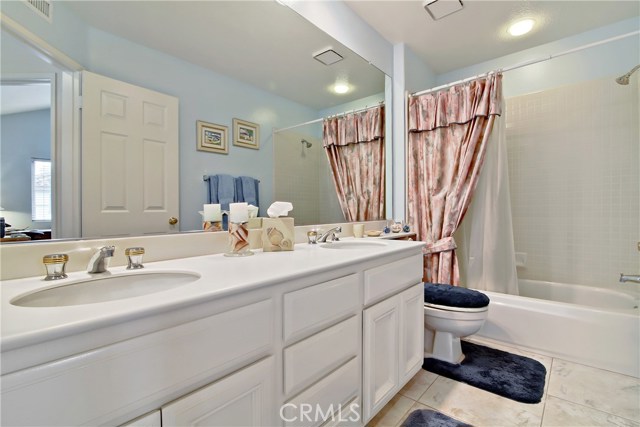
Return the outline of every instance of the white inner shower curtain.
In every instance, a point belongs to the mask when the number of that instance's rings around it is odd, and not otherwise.
[[[455,235],[459,260],[461,285],[469,288],[518,295],[518,289],[509,187],[508,165],[506,141],[506,120],[504,116],[496,118],[487,149],[484,166],[481,172],[475,194],[465,217]]]

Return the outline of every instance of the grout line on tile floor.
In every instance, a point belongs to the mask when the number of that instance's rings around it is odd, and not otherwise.
[[[597,408],[580,403],[571,401],[567,399],[552,395],[548,395],[556,399],[568,403],[572,405],[587,409],[587,410],[592,411],[598,412],[609,415],[636,423],[638,423],[638,420],[626,417],[622,415],[613,413]],[[546,401],[545,404],[546,406]],[[544,411],[543,414],[544,415]]]

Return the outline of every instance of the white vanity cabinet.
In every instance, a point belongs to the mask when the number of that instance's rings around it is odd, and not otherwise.
[[[422,265],[421,244],[410,242],[389,243],[388,253],[344,250],[344,254],[310,245],[290,253],[257,254],[253,257],[231,260],[218,256],[167,263],[173,269],[181,267],[201,272],[202,279],[192,286],[190,295],[172,294],[177,302],[162,299],[161,292],[137,301],[148,306],[121,313],[106,310],[121,304],[94,304],[93,311],[105,310],[103,317],[79,331],[2,349],[4,372],[1,379],[1,425],[117,425],[133,427],[208,426],[364,426],[422,365]],[[245,284],[245,272],[270,271],[268,280],[260,278]],[[34,363],[21,363],[22,359],[39,351],[51,351]],[[229,292],[219,295],[212,293],[221,276]],[[85,307],[50,310],[59,316],[67,310],[85,313]],[[276,259],[282,260],[281,270],[269,270]]]
[[[415,267],[416,257],[390,263],[365,272],[365,300],[374,301],[382,296],[384,299],[366,308],[363,313],[363,422],[368,422],[413,376],[421,368],[423,361],[423,284],[418,282],[420,276]]]

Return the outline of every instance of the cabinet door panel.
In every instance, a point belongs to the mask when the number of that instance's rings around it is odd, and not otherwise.
[[[423,358],[424,352],[423,347],[424,335],[423,331],[424,327],[424,308],[423,285],[419,283],[400,294],[400,369],[400,385],[401,387],[410,380],[421,367],[423,363]]]
[[[273,358],[270,357],[192,393],[174,402],[162,407],[162,427],[184,426],[257,426],[274,424],[274,365]]]
[[[398,379],[399,335],[399,296],[396,295],[381,302],[364,311],[363,321],[364,325],[364,367],[363,371],[364,379],[363,413],[365,423],[384,406],[397,390]]]

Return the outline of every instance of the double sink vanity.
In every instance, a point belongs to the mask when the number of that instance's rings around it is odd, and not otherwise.
[[[144,269],[131,271],[119,265],[98,276],[75,270],[64,280],[43,281],[41,276],[2,281],[2,425],[144,425],[151,426],[196,425],[246,426],[323,425],[365,425],[421,368],[423,357],[422,242],[346,238],[339,242],[314,245],[299,243],[292,252],[261,252],[247,258],[230,258],[216,253],[146,262]],[[224,233],[199,233],[213,236],[182,236],[178,246]],[[3,251],[4,263],[12,252]]]

